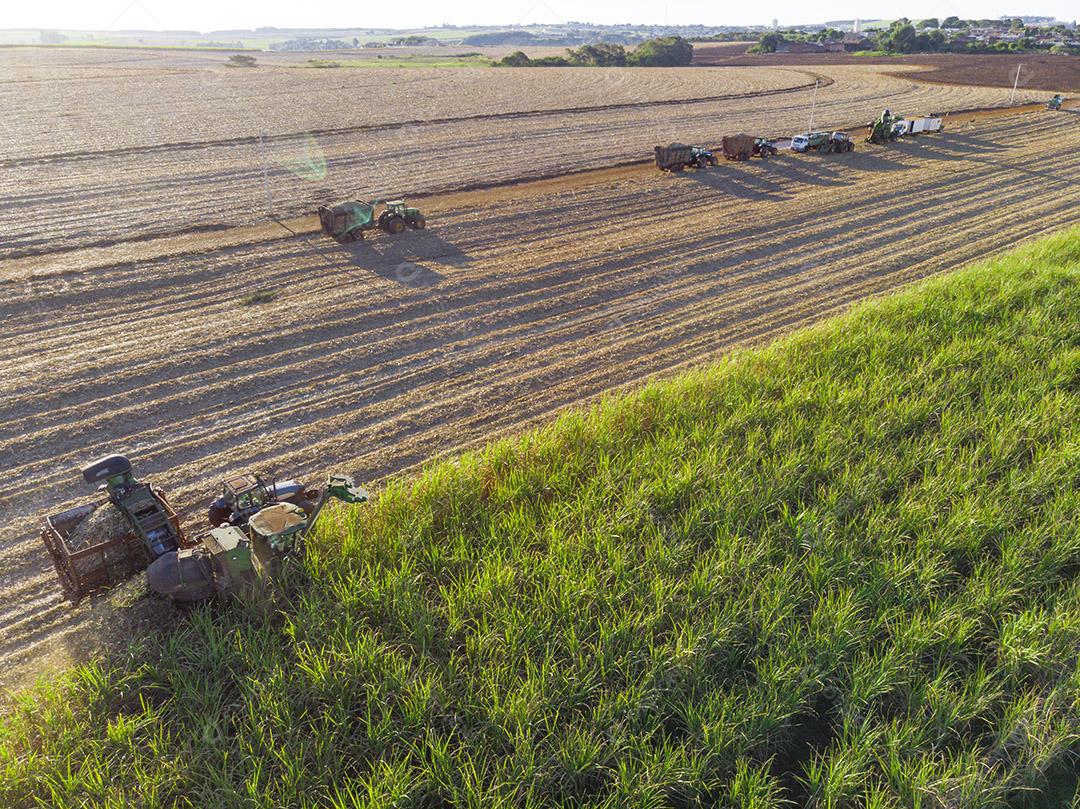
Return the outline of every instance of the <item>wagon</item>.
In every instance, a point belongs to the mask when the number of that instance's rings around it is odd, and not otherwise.
[[[94,591],[114,586],[146,568],[150,561],[150,553],[146,543],[133,529],[97,544],[74,550],[69,547],[67,540],[76,527],[96,510],[110,502],[105,500],[98,503],[85,504],[48,517],[41,533],[42,540],[52,559],[64,592],[68,599],[75,603]],[[180,547],[190,546],[182,530],[176,513],[160,491],[151,487],[164,506],[166,517],[180,539]]]

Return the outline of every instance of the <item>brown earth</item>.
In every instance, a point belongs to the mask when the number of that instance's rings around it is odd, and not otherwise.
[[[946,133],[886,147],[862,147],[851,155],[791,155],[670,177],[638,165],[427,200],[431,229],[342,246],[317,236],[310,217],[210,233],[177,233],[86,249],[60,242],[50,255],[0,261],[0,380],[0,465],[7,471],[0,499],[0,671],[7,687],[84,656],[124,632],[141,632],[141,611],[119,608],[107,597],[73,609],[62,600],[35,530],[44,515],[88,500],[78,465],[109,450],[130,453],[140,474],[166,488],[192,527],[198,524],[219,479],[252,468],[314,480],[330,469],[352,472],[367,482],[537,423],[559,410],[764,340],[873,296],[1074,222],[1080,198],[1080,129],[1075,112],[1036,112],[952,122]],[[255,292],[268,292],[269,303],[249,304]]]
[[[1044,54],[917,54],[902,56],[857,56],[850,54],[733,54],[729,43],[697,43],[694,47],[694,66],[790,68],[813,65],[827,72],[827,67],[837,65],[858,65],[897,66],[909,70],[913,67],[922,68],[917,80],[944,84],[1012,88],[1020,66],[1019,88],[1026,90],[1041,90],[1080,93],[1080,57]],[[910,78],[911,74],[903,72],[902,77]]]
[[[866,122],[885,106],[914,113],[1008,104],[1010,90],[926,84],[917,70],[887,76],[879,65],[662,69],[310,70],[285,66],[232,71],[185,54],[134,54],[125,62],[119,54],[47,53],[38,61],[28,49],[0,54],[14,78],[0,84],[0,102],[8,97],[12,116],[0,125],[0,206],[0,259],[37,256],[46,260],[75,248],[99,249],[122,243],[257,223],[309,213],[327,199],[431,194],[624,164],[648,158],[655,144],[674,141],[717,143],[722,135],[739,131],[785,137],[809,127],[837,127]],[[1022,91],[1016,101],[1040,101],[1047,92]],[[90,105],[85,99],[116,99]]]

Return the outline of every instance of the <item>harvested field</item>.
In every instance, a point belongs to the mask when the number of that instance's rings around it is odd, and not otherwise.
[[[0,161],[0,227],[6,235],[0,257],[52,256],[61,251],[211,228],[232,227],[311,212],[323,200],[346,196],[384,197],[442,192],[646,160],[654,144],[673,141],[718,143],[721,134],[742,131],[785,136],[808,125],[817,80],[816,125],[837,127],[862,124],[882,106],[923,112],[1003,105],[1009,101],[1009,90],[936,85],[885,74],[880,66],[836,65],[824,73],[812,67],[626,70],[566,69],[571,82],[553,81],[550,69],[315,71],[283,67],[254,70],[200,69],[170,63],[171,53],[149,62],[141,53],[131,67],[53,65],[47,70],[29,60],[34,51],[0,52],[24,80],[10,82],[2,91],[25,101],[5,136],[11,157]],[[77,97],[114,92],[122,102],[100,109],[76,103]],[[128,70],[118,92],[100,78],[108,70]],[[58,131],[56,105],[58,97],[71,116]],[[1024,92],[1017,101],[1044,99],[1049,94]],[[342,95],[365,100],[354,106],[341,103]],[[70,77],[45,81],[43,71]],[[219,84],[204,84],[212,72]]]
[[[1042,90],[1080,93],[1080,57],[1044,54],[916,54],[904,56],[857,56],[849,54],[734,54],[726,42],[720,47],[706,43],[697,43],[694,52],[694,65],[721,67],[795,67],[813,65],[827,72],[827,67],[838,65],[858,65],[895,66],[905,71],[919,67],[918,80],[948,84],[1012,88],[1018,67],[1021,66],[1019,85],[1022,90]]]
[[[951,125],[946,134],[840,156],[790,156],[674,177],[635,166],[500,190],[493,194],[450,194],[430,200],[430,230],[343,246],[312,236],[312,219],[289,223],[299,236],[277,226],[162,239],[1,263],[0,333],[7,351],[0,361],[0,459],[11,484],[0,494],[1,664],[8,686],[39,670],[51,649],[60,661],[102,642],[94,622],[112,615],[107,604],[71,611],[63,602],[33,530],[43,515],[89,499],[76,471],[81,462],[111,450],[131,453],[141,474],[164,487],[192,521],[200,519],[218,480],[231,473],[258,468],[315,479],[332,467],[372,479],[545,418],[558,409],[775,335],[865,298],[1074,222],[1080,198],[1080,135],[1074,114],[1040,112]],[[818,95],[839,116],[848,106],[829,87]],[[1046,151],[1058,154],[1051,169],[1031,159]],[[265,304],[242,305],[253,292],[268,290]],[[909,84],[906,92],[950,91]]]

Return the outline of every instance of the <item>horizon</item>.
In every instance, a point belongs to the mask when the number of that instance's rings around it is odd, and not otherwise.
[[[713,5],[697,0],[664,3],[659,14],[656,3],[626,3],[604,0],[590,4],[586,13],[567,14],[556,0],[523,1],[518,15],[504,3],[484,0],[453,9],[424,0],[405,9],[378,7],[359,24],[350,24],[357,13],[353,6],[335,2],[320,5],[317,9],[299,8],[291,4],[255,4],[247,0],[226,5],[199,0],[178,4],[159,0],[83,3],[61,0],[46,7],[24,6],[0,8],[0,31],[59,30],[92,33],[103,32],[190,33],[353,30],[416,31],[447,27],[461,29],[580,25],[670,27],[771,27],[775,18],[783,28],[822,24],[828,20],[809,18],[805,4],[781,0],[769,8],[767,20],[759,17],[760,11],[719,13]],[[1075,8],[1061,0],[1050,0],[1036,13],[1015,13],[1015,0],[991,0],[977,3],[946,0],[917,0],[901,10],[890,4],[878,6],[842,0],[829,9],[828,19],[878,21],[906,17],[914,21],[930,18],[999,19],[1006,17],[1047,17],[1066,24],[1075,20]]]

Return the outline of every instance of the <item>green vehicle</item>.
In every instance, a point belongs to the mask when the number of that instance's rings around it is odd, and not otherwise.
[[[1046,108],[1050,110],[1061,110],[1064,100],[1063,96],[1059,94],[1055,94],[1050,100],[1046,102]]]
[[[245,526],[225,525],[212,529],[194,545],[164,554],[156,559],[147,569],[147,579],[152,590],[171,601],[188,604],[255,592],[279,574],[286,558],[303,555],[306,536],[311,532],[328,500],[333,499],[352,504],[367,502],[367,492],[355,484],[351,476],[329,475],[325,488],[309,512],[295,503],[279,502],[265,506],[249,517]]]
[[[363,240],[365,231],[379,229],[392,234],[402,233],[406,228],[419,230],[426,228],[426,220],[419,209],[407,206],[403,200],[396,200],[383,203],[377,200],[371,203],[360,201],[350,201],[331,206],[319,206],[318,211],[322,232],[341,243]],[[383,211],[376,213],[379,205],[383,206]]]

